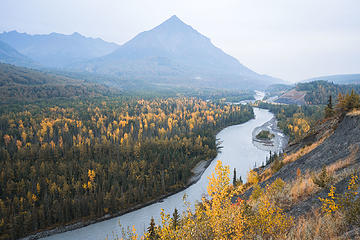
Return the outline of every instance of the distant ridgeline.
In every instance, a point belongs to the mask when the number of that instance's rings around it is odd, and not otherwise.
[[[0,40],[10,46],[23,55],[32,61],[43,67],[62,68],[73,64],[76,62],[87,60],[105,55],[110,53],[119,47],[117,44],[107,42],[100,39],[88,38],[83,36],[78,33],[75,33],[71,35],[66,35],[57,33],[45,34],[38,34],[32,35],[25,33],[20,33],[16,31],[11,31],[9,32],[4,32],[0,34]],[[16,61],[14,62],[4,62],[7,63],[18,65]],[[25,67],[29,65],[21,65]],[[1,48],[1,42],[0,44],[0,50]]]
[[[328,103],[329,97],[331,95],[335,102],[339,94],[346,95],[347,93],[350,94],[352,90],[356,93],[360,93],[360,84],[338,84],[322,80],[317,80],[317,81],[297,83],[295,86],[279,84],[269,86],[266,91],[266,100],[274,96],[278,96],[278,99],[274,101],[278,103],[305,105],[303,104],[314,105],[323,104],[323,105]]]
[[[309,104],[314,104],[312,105],[321,104],[327,104],[330,94],[334,100],[336,100],[339,94],[345,95],[346,93],[350,94],[353,89],[356,93],[360,93],[360,84],[345,84],[341,85],[332,83],[325,81],[313,81],[315,82],[303,83],[298,83],[296,86],[296,90],[301,91],[306,91],[305,101]]]
[[[29,58],[20,53],[15,49],[8,44],[0,40],[0,63],[3,63],[14,64],[19,66],[23,66],[32,67],[36,66],[35,62]]]
[[[338,75],[333,75],[317,77],[306,80],[305,81],[305,82],[318,81],[324,81],[331,82],[337,84],[360,84],[360,74],[342,74]]]
[[[33,101],[43,99],[78,97],[87,97],[106,96],[117,93],[119,92],[103,85],[86,82],[82,80],[74,79],[58,75],[46,73],[39,71],[7,64],[0,63],[0,103],[11,103],[25,101]]]
[[[146,100],[134,97],[101,97],[99,98],[59,100],[55,103],[29,104],[20,105],[17,111],[0,111],[0,143],[0,239],[16,239],[34,232],[69,223],[96,219],[107,214],[115,214],[185,187],[192,174],[191,170],[199,161],[212,159],[217,155],[216,132],[227,126],[242,123],[254,117],[252,108],[248,106],[213,103],[195,98],[150,98]],[[41,84],[47,79],[35,78],[38,82],[33,84]],[[25,78],[21,81],[32,81],[32,78]],[[13,84],[20,84],[16,77]]]

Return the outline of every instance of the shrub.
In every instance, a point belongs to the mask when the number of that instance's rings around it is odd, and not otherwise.
[[[247,222],[245,222],[246,230],[245,235],[247,239],[285,239],[288,233],[293,225],[293,218],[284,213],[281,207],[279,206],[280,202],[279,197],[284,189],[285,183],[282,179],[278,178],[271,185],[267,185],[264,189],[257,187],[253,192],[256,196],[251,195],[251,199],[256,201],[251,204],[253,207],[250,214],[247,218]]]
[[[298,201],[296,200],[304,199],[311,195],[316,191],[316,187],[313,181],[309,175],[309,174],[304,175],[306,176],[298,176],[291,185],[290,194],[292,198],[293,201]]]
[[[336,188],[332,185],[328,194],[328,198],[322,199],[324,198],[318,198],[322,203],[322,210],[329,215],[335,214],[339,212],[343,213],[348,224],[360,226],[360,201],[359,194],[360,182],[358,174],[353,174],[351,177],[346,190],[344,194],[336,194]]]
[[[273,173],[274,173],[280,170],[284,165],[283,161],[279,159],[276,159],[271,166],[271,169]]]
[[[247,183],[252,184],[250,185],[257,184],[259,181],[259,177],[258,173],[253,170],[252,170],[248,172],[247,177]]]
[[[321,171],[318,175],[313,175],[312,178],[313,182],[318,186],[322,188],[327,188],[332,181],[334,179],[330,176],[329,175],[326,166],[323,166],[322,170]]]

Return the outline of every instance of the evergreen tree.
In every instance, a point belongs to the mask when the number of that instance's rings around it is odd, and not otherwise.
[[[236,186],[237,182],[236,175],[236,168],[234,168],[234,172],[233,181],[233,186]]]
[[[157,239],[156,228],[154,218],[152,217],[150,222],[150,226],[148,228],[149,238],[150,240],[154,240]]]
[[[332,101],[332,96],[330,95],[329,94],[328,103],[325,109],[325,117],[331,117],[334,113]]]
[[[329,95],[328,103],[327,107],[330,109],[333,109],[332,102],[332,97],[333,96]]]
[[[172,217],[173,223],[173,228],[175,231],[178,226],[179,226],[180,216],[177,209],[175,208],[173,215],[173,219]]]
[[[242,185],[243,183],[242,177],[240,175],[239,180],[238,182],[240,182],[238,183]]]

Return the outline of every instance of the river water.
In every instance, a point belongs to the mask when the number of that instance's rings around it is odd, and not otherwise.
[[[113,239],[113,234],[121,235],[121,230],[119,226],[119,220],[123,227],[134,225],[138,233],[142,234],[147,228],[150,222],[151,217],[154,217],[155,221],[159,221],[161,208],[167,213],[172,213],[176,207],[181,213],[185,208],[183,201],[184,194],[187,194],[187,200],[192,204],[200,200],[207,190],[208,178],[214,170],[217,160],[221,160],[224,165],[230,165],[231,180],[233,176],[233,169],[236,168],[237,176],[241,176],[245,181],[247,172],[255,166],[260,166],[269,154],[269,150],[262,150],[253,144],[252,132],[258,127],[271,120],[274,116],[267,110],[254,108],[255,118],[245,123],[228,127],[217,134],[217,138],[223,147],[214,160],[204,172],[199,181],[182,191],[166,198],[162,202],[158,202],[127,214],[81,228],[74,230],[50,236],[44,239],[50,240],[71,239],[103,240],[108,236],[109,239]]]

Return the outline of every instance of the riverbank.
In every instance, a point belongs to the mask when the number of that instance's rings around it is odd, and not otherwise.
[[[57,227],[48,230],[44,230],[39,232],[20,239],[21,240],[34,240],[43,238],[62,233],[69,231],[75,230],[81,228],[97,223],[121,216],[126,214],[140,209],[155,203],[162,202],[166,198],[184,190],[185,189],[194,184],[200,179],[201,175],[200,174],[199,178],[195,181],[190,182],[189,184],[175,191],[161,196],[157,198],[142,204],[138,204],[123,211],[121,211],[115,214],[108,214],[102,217],[96,219],[83,221],[79,221],[75,223],[71,223],[64,226]],[[204,162],[211,161],[210,160]],[[202,173],[206,170],[205,169]]]
[[[200,161],[192,170],[193,175],[188,181],[187,185],[177,190],[167,194],[162,195],[157,198],[142,204],[138,204],[128,209],[119,212],[115,214],[108,214],[102,217],[96,219],[83,221],[78,221],[75,223],[71,223],[64,226],[57,227],[48,230],[44,230],[39,232],[20,239],[21,240],[34,240],[39,239],[66,232],[89,226],[89,225],[101,222],[114,218],[118,217],[156,203],[161,202],[165,199],[180,192],[194,184],[199,181],[202,175],[210,164],[215,158],[214,159],[204,160]]]

